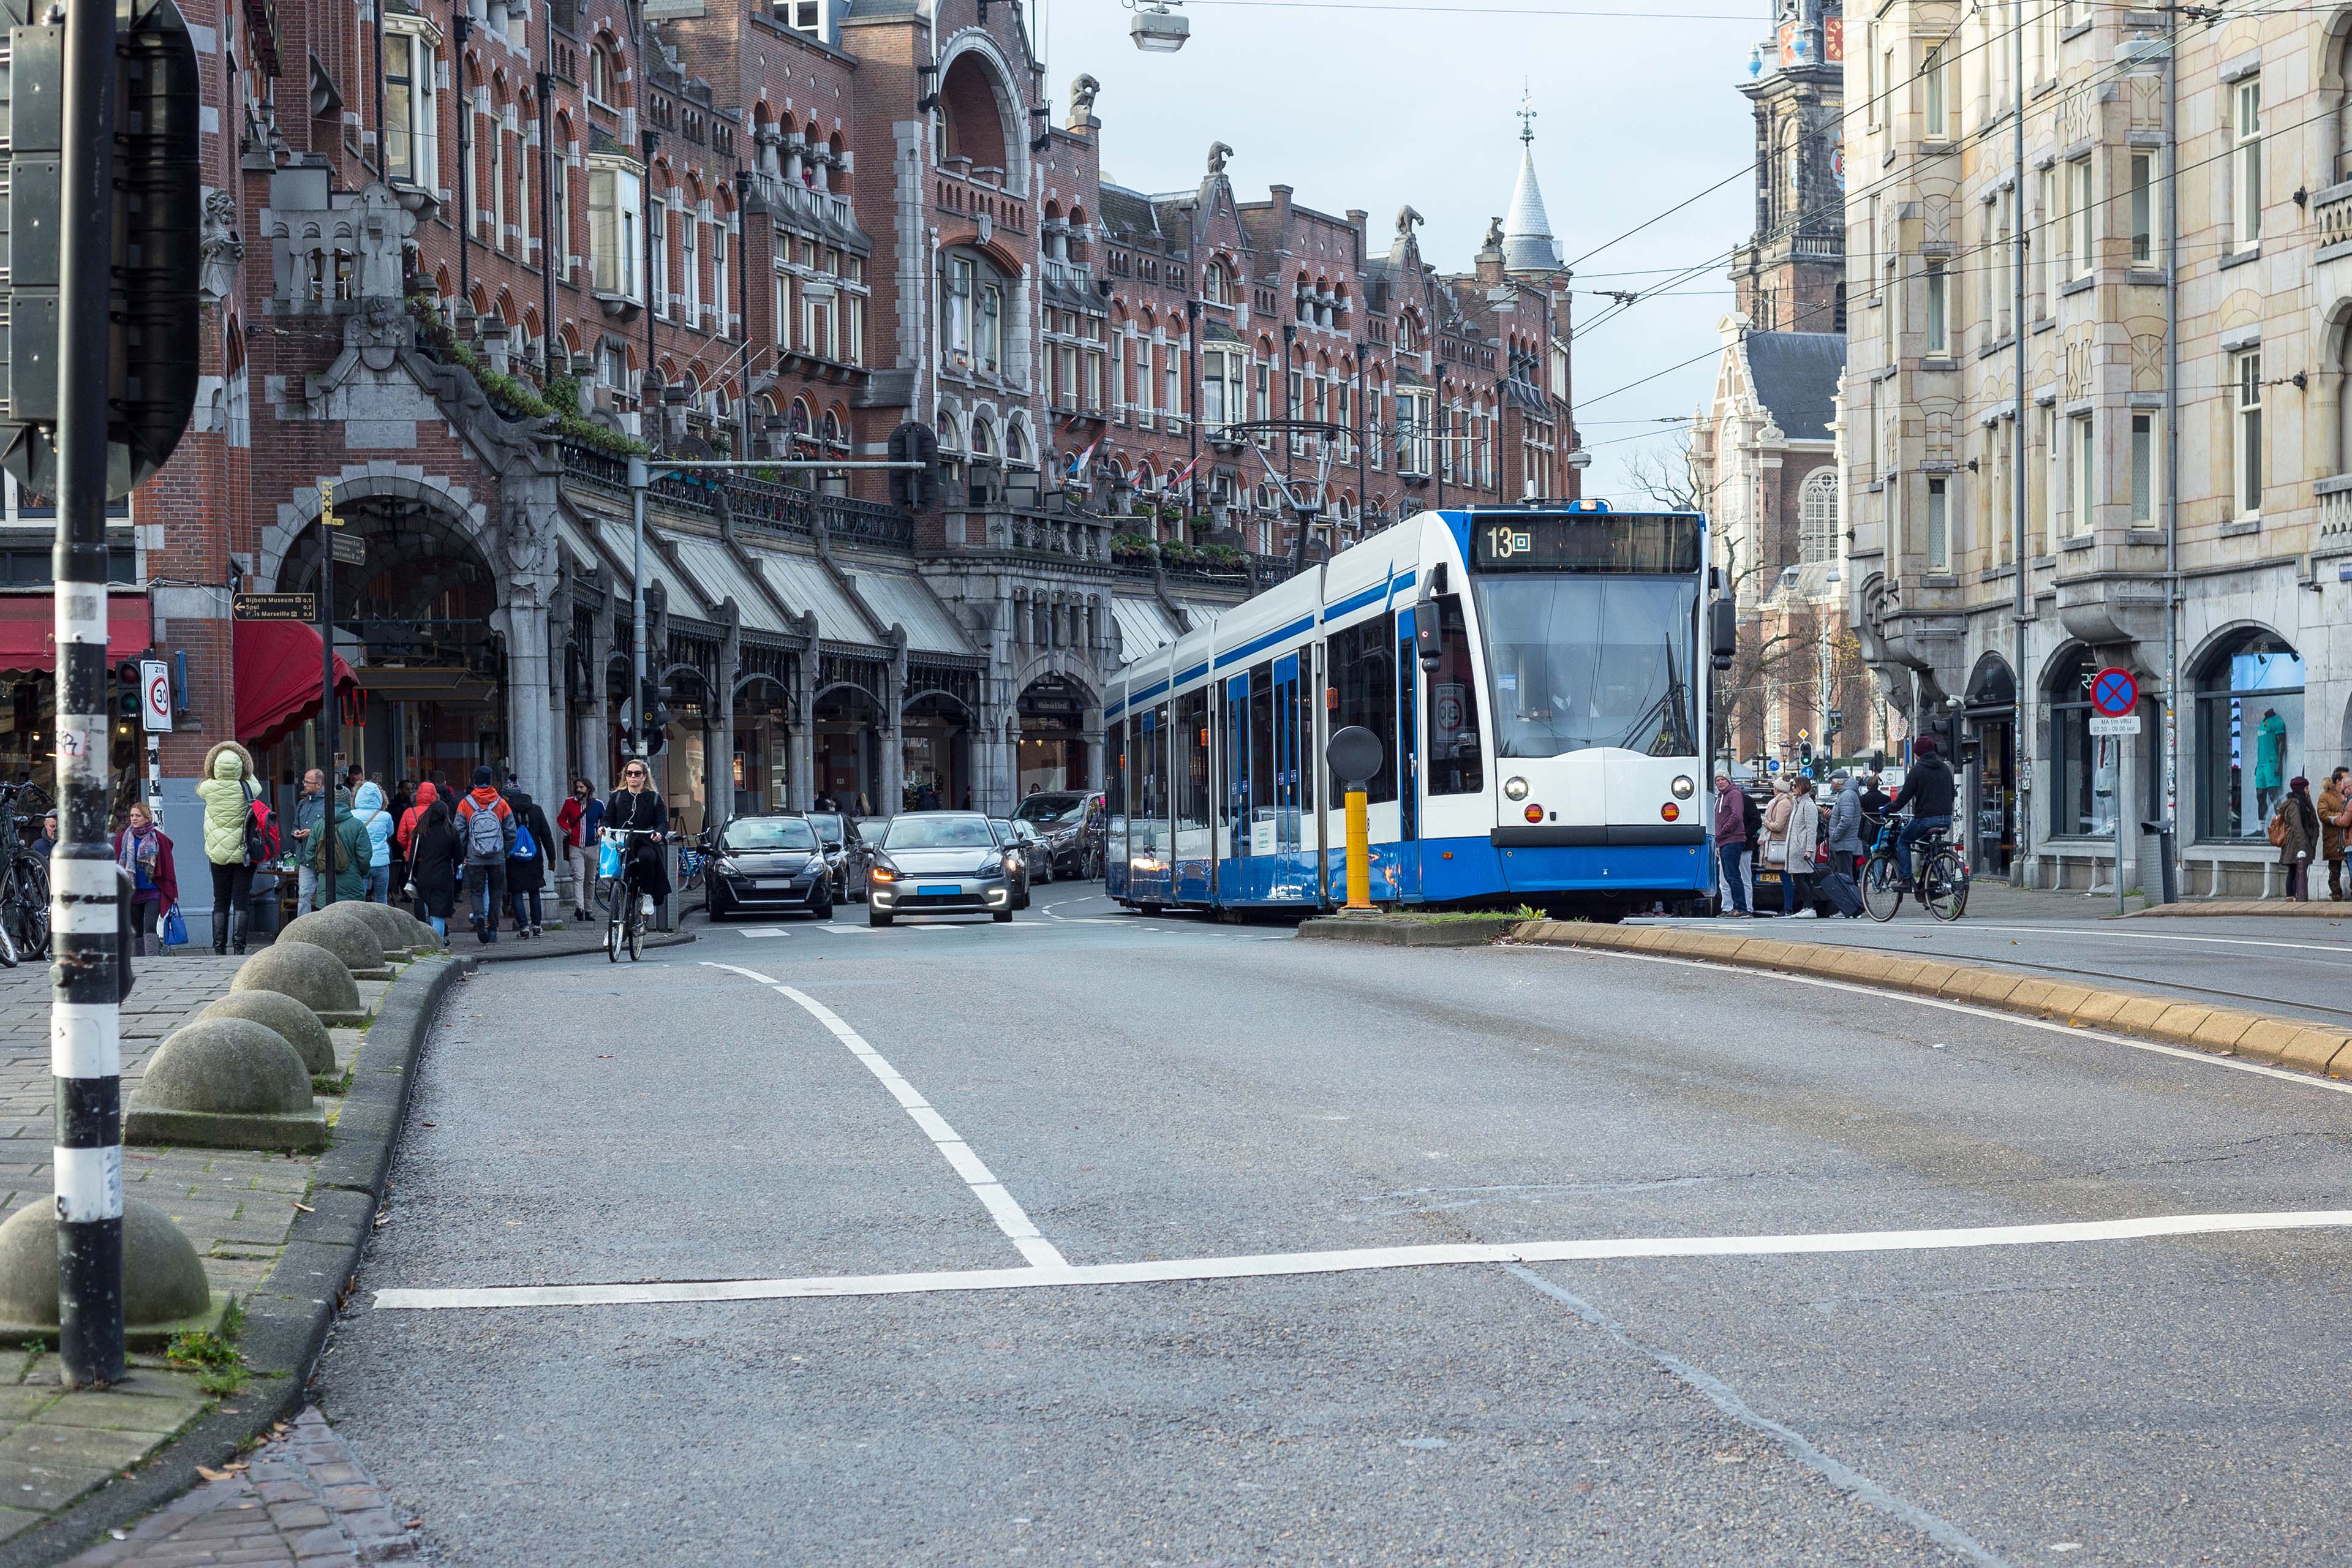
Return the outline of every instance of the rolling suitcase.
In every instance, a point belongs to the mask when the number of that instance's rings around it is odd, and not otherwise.
[[[1817,879],[1820,892],[1846,918],[1859,918],[1864,911],[1863,900],[1857,886],[1851,876],[1840,869],[1824,869]]]

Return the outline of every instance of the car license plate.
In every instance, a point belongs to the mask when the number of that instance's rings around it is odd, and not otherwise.
[[[755,889],[789,889],[792,885],[791,879],[754,879],[750,885]]]
[[[919,896],[958,896],[964,890],[958,885],[918,885],[917,891]]]

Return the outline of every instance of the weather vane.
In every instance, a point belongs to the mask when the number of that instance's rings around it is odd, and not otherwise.
[[[1517,112],[1523,126],[1521,139],[1523,142],[1531,144],[1533,138],[1533,123],[1538,112],[1532,106],[1530,79],[1523,85],[1522,105]]]

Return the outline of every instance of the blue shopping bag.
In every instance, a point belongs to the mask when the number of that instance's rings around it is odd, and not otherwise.
[[[602,879],[618,878],[622,873],[622,859],[619,845],[610,837],[600,841],[598,866],[598,876]]]
[[[189,940],[186,925],[179,905],[175,901],[166,911],[162,925],[162,942],[165,948],[186,945]]]

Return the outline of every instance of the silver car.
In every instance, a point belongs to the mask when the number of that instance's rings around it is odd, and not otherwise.
[[[1013,894],[1005,862],[1005,852],[988,817],[977,812],[940,812],[905,813],[891,819],[868,873],[870,926],[887,927],[900,914],[988,914],[1000,923],[1013,921]]]

